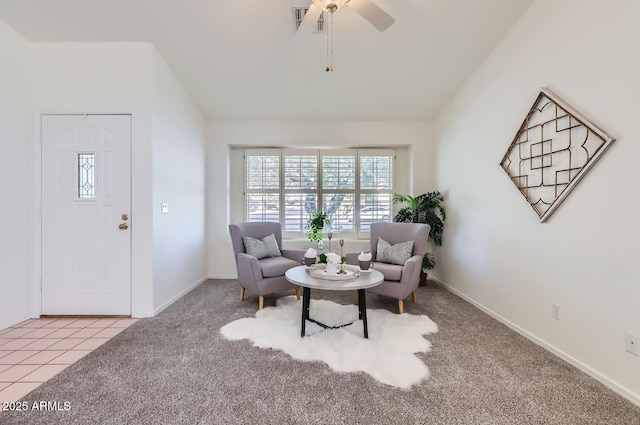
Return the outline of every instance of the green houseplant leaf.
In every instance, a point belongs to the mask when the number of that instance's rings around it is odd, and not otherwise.
[[[327,213],[322,211],[314,213],[307,223],[304,229],[308,230],[308,239],[313,242],[321,242],[323,238],[323,229],[324,225],[330,225],[330,221],[327,217]]]
[[[446,212],[442,204],[444,197],[439,191],[434,191],[414,197],[410,195],[395,194],[393,197],[393,204],[404,204],[406,205],[399,209],[394,219],[395,222],[424,223],[430,226],[429,238],[433,241],[436,246],[441,246],[443,241],[444,223],[446,219]],[[434,268],[436,264],[436,258],[432,253],[428,253],[424,256],[422,265],[423,269],[430,270]]]

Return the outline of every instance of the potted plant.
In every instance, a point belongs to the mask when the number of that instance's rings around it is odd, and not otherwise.
[[[307,237],[312,242],[317,242],[321,245],[323,238],[323,227],[326,225],[330,225],[330,221],[327,217],[327,213],[322,211],[313,214],[311,218],[307,222],[305,228],[308,232]]]
[[[393,204],[407,204],[400,209],[394,218],[394,222],[426,223],[430,226],[429,236],[436,246],[441,246],[444,228],[444,222],[446,218],[445,208],[441,205],[444,200],[443,195],[438,191],[434,191],[414,197],[408,195],[394,194],[393,199]],[[422,270],[430,270],[434,268],[436,264],[436,258],[432,253],[428,253],[423,257]],[[421,279],[421,285],[423,280],[426,284],[426,274],[423,272]]]

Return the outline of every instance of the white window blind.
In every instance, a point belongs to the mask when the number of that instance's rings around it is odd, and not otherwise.
[[[395,154],[393,149],[275,149],[245,149],[245,216],[247,221],[277,221],[281,223],[286,237],[302,237],[307,220],[317,211],[326,211],[335,233],[356,237],[369,231],[370,223],[382,221],[392,221],[391,201],[394,190],[394,166]]]
[[[280,216],[279,212],[280,206],[280,166],[281,160],[279,152],[268,150],[254,150],[245,154],[245,189],[246,199],[245,208],[250,221],[280,221]]]

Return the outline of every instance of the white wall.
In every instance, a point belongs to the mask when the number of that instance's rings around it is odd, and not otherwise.
[[[151,62],[153,47],[147,43],[31,43],[30,106],[38,113],[131,113],[133,117],[132,158],[132,209],[131,213],[132,249],[132,314],[139,317],[152,315],[154,311],[153,300],[153,234],[151,209],[152,201],[151,133],[152,71]]]
[[[640,58],[638,52],[640,2],[624,0],[537,0],[450,103],[435,124],[438,149],[437,186],[445,193],[448,215],[444,246],[437,251],[440,262],[434,276],[467,298],[602,381],[640,405],[640,358],[624,351],[624,332],[640,335],[640,284],[638,278],[638,237],[640,233],[637,160],[640,156],[637,123],[640,112]],[[542,86],[547,86],[618,140],[545,224],[540,224],[535,214],[498,164]],[[560,306],[560,321],[551,317],[552,303]]]
[[[153,53],[153,113],[152,117],[153,217],[153,256],[154,310],[158,312],[191,288],[206,279],[205,202],[205,176],[206,142],[204,118],[164,60],[154,48]],[[161,203],[168,203],[168,214],[161,214]]]
[[[412,179],[409,183],[409,193],[418,194],[434,189],[433,171],[434,157],[431,125],[423,122],[282,122],[260,121],[245,122],[235,121],[209,122],[207,166],[208,268],[209,277],[234,278],[237,273],[227,226],[230,222],[229,213],[229,194],[232,178],[238,179],[243,174],[231,173],[229,157],[231,146],[244,146],[277,147],[296,146],[300,147],[315,146],[321,147],[334,146],[408,146],[411,157],[409,163]],[[368,241],[346,241],[345,248],[346,252],[368,248]],[[304,241],[285,241],[285,246],[292,248],[301,248]]]
[[[32,136],[29,130],[28,85],[28,43],[3,22],[0,20],[0,52],[2,52],[2,64],[0,68],[0,177],[0,196],[2,207],[0,211],[0,221],[3,225],[2,234],[0,238],[0,291],[3,295],[0,299],[0,329],[10,326],[30,317],[31,307],[31,255],[33,208],[32,192],[33,182],[32,164],[33,154]]]

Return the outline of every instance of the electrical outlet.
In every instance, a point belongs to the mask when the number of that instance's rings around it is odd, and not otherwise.
[[[560,308],[559,305],[554,303],[553,305],[552,303],[552,317],[557,320],[560,320],[559,312]]]
[[[625,336],[625,350],[629,352],[638,356],[640,356],[640,347],[638,346],[640,342],[640,338],[637,336],[630,333],[626,333]]]

